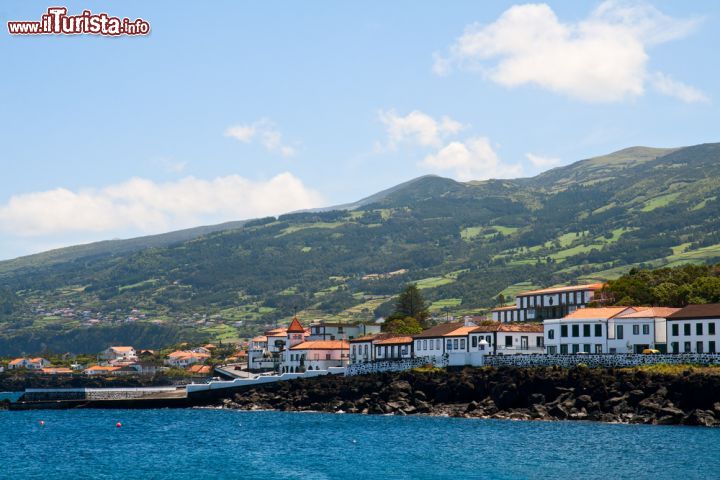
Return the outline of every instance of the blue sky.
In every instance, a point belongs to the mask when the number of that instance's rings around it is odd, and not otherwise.
[[[534,175],[542,170],[635,145],[668,147],[718,141],[716,125],[720,124],[717,48],[720,43],[719,3],[715,2],[552,2],[530,5],[519,2],[328,2],[72,2],[65,4],[73,15],[86,8],[116,16],[147,19],[153,31],[147,37],[49,36],[10,36],[4,25],[7,20],[38,20],[50,3],[11,1],[0,4],[1,106],[0,259],[95,240],[126,237],[352,201],[420,175],[434,173],[461,180]]]

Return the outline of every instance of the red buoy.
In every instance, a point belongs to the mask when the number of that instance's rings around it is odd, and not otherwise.
[[[45,424],[44,420],[40,420],[39,424],[41,425],[39,426],[44,426]]]
[[[118,428],[122,427],[122,423],[121,422],[117,422],[116,425],[117,429]]]

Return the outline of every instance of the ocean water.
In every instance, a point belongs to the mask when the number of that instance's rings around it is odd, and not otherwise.
[[[605,479],[634,478],[671,479],[720,478],[720,429],[681,427],[637,426],[560,422],[522,422],[422,417],[372,416],[186,409],[182,410],[91,410],[0,412],[0,479],[175,479],[388,479],[475,478],[498,479],[535,478]]]

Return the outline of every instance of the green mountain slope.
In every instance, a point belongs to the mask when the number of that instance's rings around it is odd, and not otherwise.
[[[491,306],[497,294],[570,281],[617,277],[634,266],[655,266],[720,260],[720,143],[673,149],[633,148],[554,169],[532,178],[461,183],[438,177],[421,177],[341,209],[302,212],[250,221],[224,229],[130,250],[98,254],[76,253],[45,262],[41,254],[0,264],[0,336],[33,335],[44,338],[51,333],[130,322],[153,323],[228,340],[247,335],[287,317],[297,308],[306,318],[369,319],[386,311],[389,299],[405,282],[416,281],[438,314],[472,312]]]

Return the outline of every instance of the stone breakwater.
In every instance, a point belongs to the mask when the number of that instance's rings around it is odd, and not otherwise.
[[[268,384],[251,388],[221,401],[222,407],[247,410],[315,411],[341,413],[412,415],[419,414],[474,418],[529,420],[581,420],[609,422],[650,424],[720,426],[720,376],[687,371],[680,375],[669,375],[627,370],[575,368],[570,370],[555,368],[494,368],[487,367],[453,372],[440,371],[422,372],[391,372],[355,377],[329,376]]]

